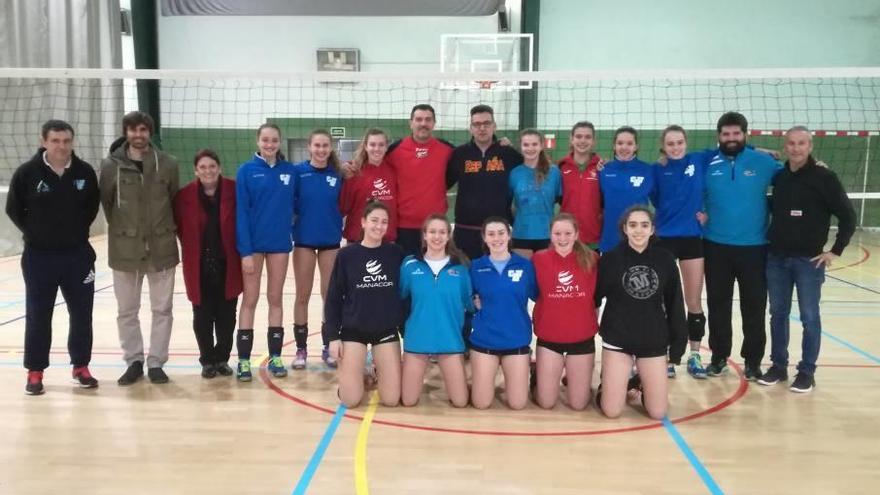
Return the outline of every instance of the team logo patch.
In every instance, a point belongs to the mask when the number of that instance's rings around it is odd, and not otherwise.
[[[694,175],[695,171],[695,167],[693,164],[689,164],[686,168],[684,172],[684,175],[691,177]]]
[[[624,274],[622,279],[622,283],[625,290],[631,297],[642,300],[647,299],[654,295],[657,291],[659,287],[659,277],[655,270],[650,267],[642,265],[637,265],[629,268]]]
[[[711,173],[712,176],[721,176],[725,173],[724,172],[720,170],[716,170]]]
[[[803,215],[803,211],[801,210],[790,210],[790,216],[795,217],[802,217]]]
[[[748,177],[753,177],[757,175],[756,171],[749,169],[750,170],[746,170],[743,172],[743,176]]]
[[[375,189],[379,191],[384,190],[386,189],[388,185],[386,180],[382,178],[381,178],[374,180],[373,185]]]
[[[580,291],[579,285],[575,283],[575,275],[569,271],[566,270],[558,272],[557,277],[558,285],[555,286],[554,291],[548,294],[548,298],[559,299],[582,298],[586,297],[586,293]]]
[[[36,187],[36,192],[39,193],[46,193],[51,191],[51,189],[48,184],[47,185],[44,181],[40,180]]]
[[[77,190],[83,190],[86,182],[84,179],[78,179],[74,181],[74,184]]]
[[[519,269],[517,270],[508,270],[507,273],[508,277],[513,281],[511,282],[519,282],[523,274],[523,270]]]
[[[558,280],[561,285],[566,286],[570,286],[574,279],[574,275],[568,271],[562,271],[558,273]]]
[[[415,154],[416,158],[420,159],[428,156],[429,149],[427,148],[415,148]]]
[[[393,281],[389,280],[388,276],[382,273],[382,264],[377,260],[370,260],[365,263],[365,268],[367,275],[363,276],[361,283],[356,284],[356,288],[364,289],[369,288],[390,287],[394,285]]]
[[[634,187],[640,187],[644,180],[644,176],[633,176],[629,178],[631,183]]]
[[[289,185],[290,181],[290,174],[281,174],[280,173],[279,178],[284,185]]]
[[[382,265],[376,260],[371,260],[366,263],[365,270],[371,275],[376,275],[382,272]]]
[[[337,183],[338,179],[335,177],[328,177],[330,176],[326,177],[327,182],[330,186],[331,187],[335,187]]]

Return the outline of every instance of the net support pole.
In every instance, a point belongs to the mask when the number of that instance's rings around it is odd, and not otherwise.
[[[158,50],[157,5],[156,0],[138,0],[132,2],[133,43],[135,54],[135,64],[137,69],[159,69]],[[159,81],[154,79],[137,79],[137,85],[139,110],[150,114],[155,123],[155,131],[153,135],[153,142],[161,148],[161,126]]]
[[[866,146],[863,181],[863,188],[862,192],[863,194],[860,211],[860,217],[859,226],[864,228],[864,220],[867,198],[867,188],[869,171],[870,161],[871,135],[869,134],[866,138]]]
[[[533,71],[539,71],[539,55],[540,39],[539,35],[540,15],[540,0],[522,0],[521,21],[521,33],[532,33],[534,42],[533,51]],[[538,82],[534,81],[531,89],[520,89],[519,118],[519,129],[532,128],[537,128],[538,100]],[[521,70],[528,70],[528,61],[526,57],[520,57]]]

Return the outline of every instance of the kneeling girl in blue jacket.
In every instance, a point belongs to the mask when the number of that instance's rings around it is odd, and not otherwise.
[[[472,263],[470,273],[478,309],[473,318],[473,331],[470,337],[470,359],[472,374],[471,404],[478,409],[491,407],[495,394],[495,379],[500,364],[504,377],[506,401],[509,408],[517,410],[524,408],[528,400],[529,384],[530,344],[532,337],[531,319],[528,312],[528,299],[537,299],[537,286],[534,267],[528,259],[510,251],[511,237],[511,226],[506,219],[499,217],[489,217],[482,226],[482,238],[490,253],[479,258]]]
[[[465,346],[462,329],[466,312],[473,310],[471,283],[464,257],[455,246],[451,238],[451,226],[444,215],[432,214],[424,222],[422,228],[422,250],[420,254],[406,257],[401,268],[401,298],[410,299],[410,312],[405,324],[404,353],[402,375],[401,402],[405,406],[412,406],[418,403],[423,388],[425,372],[431,355],[437,355],[447,394],[451,403],[456,407],[466,407],[468,403],[468,391],[463,356]]]

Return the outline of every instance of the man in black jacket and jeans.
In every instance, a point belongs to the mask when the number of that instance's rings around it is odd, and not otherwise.
[[[74,131],[69,123],[58,120],[49,120],[42,127],[41,146],[36,155],[17,169],[11,180],[6,207],[7,215],[23,233],[24,245],[21,262],[26,289],[26,313],[24,366],[29,370],[25,393],[38,396],[43,393],[43,370],[49,366],[53,309],[59,287],[67,305],[70,321],[68,344],[74,383],[84,388],[96,388],[99,382],[88,371],[92,347],[92,318],[95,273],[94,269],[95,253],[88,241],[89,229],[98,212],[99,197],[96,173],[90,165],[77,157],[72,151]]]
[[[798,373],[790,388],[791,392],[808,393],[815,387],[814,375],[820,347],[821,331],[819,305],[826,269],[840,256],[855,231],[855,211],[837,176],[828,168],[817,165],[812,155],[812,137],[807,127],[795,126],[784,135],[784,150],[789,159],[784,168],[773,180],[772,219],[768,234],[769,252],[766,266],[771,318],[771,354],[772,366],[757,382],[764,386],[787,381],[789,326],[793,287],[797,289],[800,320],[803,326],[802,358],[797,367]],[[835,242],[829,251],[823,250],[828,237],[831,215],[838,219],[838,230]]]

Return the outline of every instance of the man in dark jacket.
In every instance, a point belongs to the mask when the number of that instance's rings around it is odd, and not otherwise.
[[[74,130],[69,123],[59,120],[49,120],[42,127],[41,146],[33,158],[19,167],[13,175],[7,199],[6,213],[23,234],[24,248],[21,261],[26,290],[26,309],[24,365],[28,372],[26,394],[34,395],[44,394],[43,372],[49,365],[52,329],[51,324],[57,291],[60,288],[68,309],[70,324],[68,343],[74,382],[84,388],[96,388],[99,382],[90,374],[88,367],[91,357],[93,335],[92,318],[95,274],[94,269],[95,253],[88,241],[90,226],[97,214],[99,203],[97,177],[92,167],[73,153]]]
[[[772,366],[757,382],[764,386],[787,381],[789,326],[793,288],[797,289],[800,320],[803,325],[802,358],[797,367],[798,373],[790,388],[791,392],[808,393],[815,387],[814,375],[820,346],[821,332],[819,305],[825,270],[841,255],[855,231],[855,210],[835,173],[826,167],[818,166],[812,155],[812,137],[807,127],[795,126],[787,132],[784,139],[784,150],[789,159],[784,168],[773,180],[772,219],[768,234],[769,250],[766,266],[771,318],[771,354]],[[829,251],[824,251],[832,215],[838,219],[838,230],[835,242]]]

